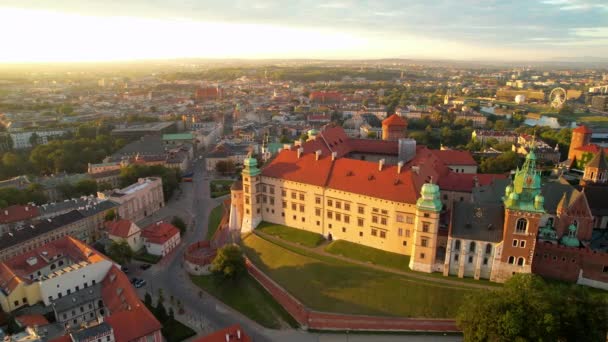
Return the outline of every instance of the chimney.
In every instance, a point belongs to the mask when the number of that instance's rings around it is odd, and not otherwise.
[[[299,147],[301,148],[298,148],[297,153],[297,157],[298,159],[302,157],[300,156],[302,156],[304,151],[303,152],[303,148]]]
[[[5,210],[4,213],[7,217],[8,214],[8,210]]]
[[[29,207],[27,206],[25,206],[25,210],[26,212],[29,211]]]
[[[230,342],[230,337],[229,333],[226,333],[225,336],[225,340],[226,342]]]
[[[332,156],[332,161],[335,161],[337,158],[337,152],[332,152],[331,158]]]
[[[420,171],[419,166],[413,166],[411,167],[412,171],[413,171],[417,174],[419,174]]]
[[[240,341],[241,337],[241,333],[240,330],[241,329],[237,330],[237,337]]]
[[[385,159],[380,159],[379,162],[378,167],[378,171],[382,171],[385,161]]]
[[[315,160],[317,160],[317,162],[320,158],[322,154],[322,150],[317,150],[315,153]]]
[[[402,161],[398,162],[397,167],[397,174],[400,174],[403,167],[404,163],[405,162]]]

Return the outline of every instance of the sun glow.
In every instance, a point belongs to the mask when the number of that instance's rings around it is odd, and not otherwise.
[[[220,58],[319,58],[335,56],[337,51],[341,55],[353,57],[369,43],[365,38],[343,33],[310,29],[300,29],[277,26],[214,22],[200,22],[181,19],[160,20],[135,17],[107,16],[87,16],[48,11],[29,10],[0,7],[0,31],[2,35],[2,48],[0,52],[0,62],[32,62],[101,61],[197,57]]]

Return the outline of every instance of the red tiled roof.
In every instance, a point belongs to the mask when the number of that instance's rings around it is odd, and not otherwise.
[[[590,134],[593,132],[585,125],[581,125],[573,130],[574,133]]]
[[[224,329],[219,330],[211,334],[204,337],[199,338],[193,341],[194,342],[251,342],[252,340],[243,330],[238,324],[237,324],[231,326]],[[238,331],[240,331],[240,340],[238,337]],[[226,337],[228,334],[228,340]]]
[[[39,212],[38,208],[34,206],[22,205],[13,205],[0,210],[0,224],[4,224],[26,220],[39,216]]]
[[[108,234],[127,239],[129,236],[129,232],[133,223],[132,221],[124,219],[119,220],[111,221],[105,223],[106,229],[107,227]]]
[[[590,145],[585,145],[577,148],[574,150],[580,151],[587,152],[591,153],[596,154],[600,152],[600,146],[599,146],[595,144],[588,144]],[[607,153],[608,153],[608,148],[604,148],[604,152]]]
[[[135,290],[124,273],[119,270],[116,266],[112,266],[106,275],[102,282],[102,295],[103,301],[110,312],[110,316],[106,318],[106,322],[111,325],[114,331],[116,341],[132,341],[156,333],[161,329],[161,325],[158,321],[139,299]]]
[[[382,121],[382,126],[394,126],[401,127],[399,126],[407,127],[407,123],[404,119],[399,116],[395,114],[394,114]]]
[[[55,338],[49,341],[50,342],[72,342],[72,340],[70,336],[68,335],[64,335]]]
[[[332,166],[331,157],[328,152],[324,152],[319,160],[316,160],[314,152],[304,153],[299,159],[297,156],[298,151],[290,150],[284,150],[279,153],[275,159],[262,170],[262,176],[270,177],[319,186],[325,185]],[[315,142],[321,139],[317,138]]]
[[[154,223],[148,226],[142,231],[141,236],[149,242],[162,245],[176,235],[180,233],[179,229],[171,224],[165,222],[159,221],[161,222]]]
[[[16,319],[20,324],[22,327],[26,327],[41,326],[49,324],[48,320],[41,314],[33,314],[31,315],[24,315],[16,317]]]
[[[433,150],[433,153],[447,165],[467,165],[476,166],[477,162],[473,158],[469,151],[449,150]]]
[[[475,186],[475,179],[477,176],[477,181],[479,184],[479,186],[489,185],[493,181],[497,179],[506,179],[508,175],[502,174],[474,174],[454,173],[452,172],[445,176],[441,178],[438,184],[441,190],[465,192],[471,192]]]

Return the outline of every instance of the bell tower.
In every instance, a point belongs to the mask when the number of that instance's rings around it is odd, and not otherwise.
[[[605,156],[604,149],[600,146],[600,152],[595,155],[585,166],[584,173],[581,184],[584,185],[591,183],[594,184],[606,184],[608,179],[608,164]]]
[[[592,132],[589,128],[584,125],[581,125],[572,131],[571,143],[569,148],[568,157],[569,160],[574,160],[577,156],[577,148],[585,146],[591,144],[591,138]]]
[[[442,203],[440,199],[440,189],[436,184],[430,183],[426,183],[422,186],[421,193],[421,197],[417,200],[413,246],[409,266],[412,270],[429,273],[433,273],[433,267],[436,261],[437,243],[438,238],[439,220],[442,207]],[[443,263],[443,259],[439,262]]]
[[[243,196],[243,218],[241,232],[249,232],[256,228],[261,221],[261,203],[260,194],[261,180],[260,171],[257,166],[257,160],[250,156],[244,160],[244,168],[242,172]]]
[[[541,218],[544,213],[544,198],[541,194],[541,180],[540,171],[536,170],[536,157],[533,149],[527,156],[522,168],[517,170],[512,184],[506,187],[503,199],[505,210],[505,218],[503,232],[503,241],[499,246],[500,252],[496,254],[495,266],[491,275],[491,281],[503,282],[507,280],[515,273],[530,273],[535,246]]]

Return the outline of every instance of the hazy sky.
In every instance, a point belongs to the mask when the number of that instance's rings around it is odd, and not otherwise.
[[[0,62],[110,60],[192,57],[269,58],[419,58],[533,60],[589,56],[608,57],[608,0],[386,0],[357,1],[353,0],[135,0],[0,0],[0,23],[1,41]]]

